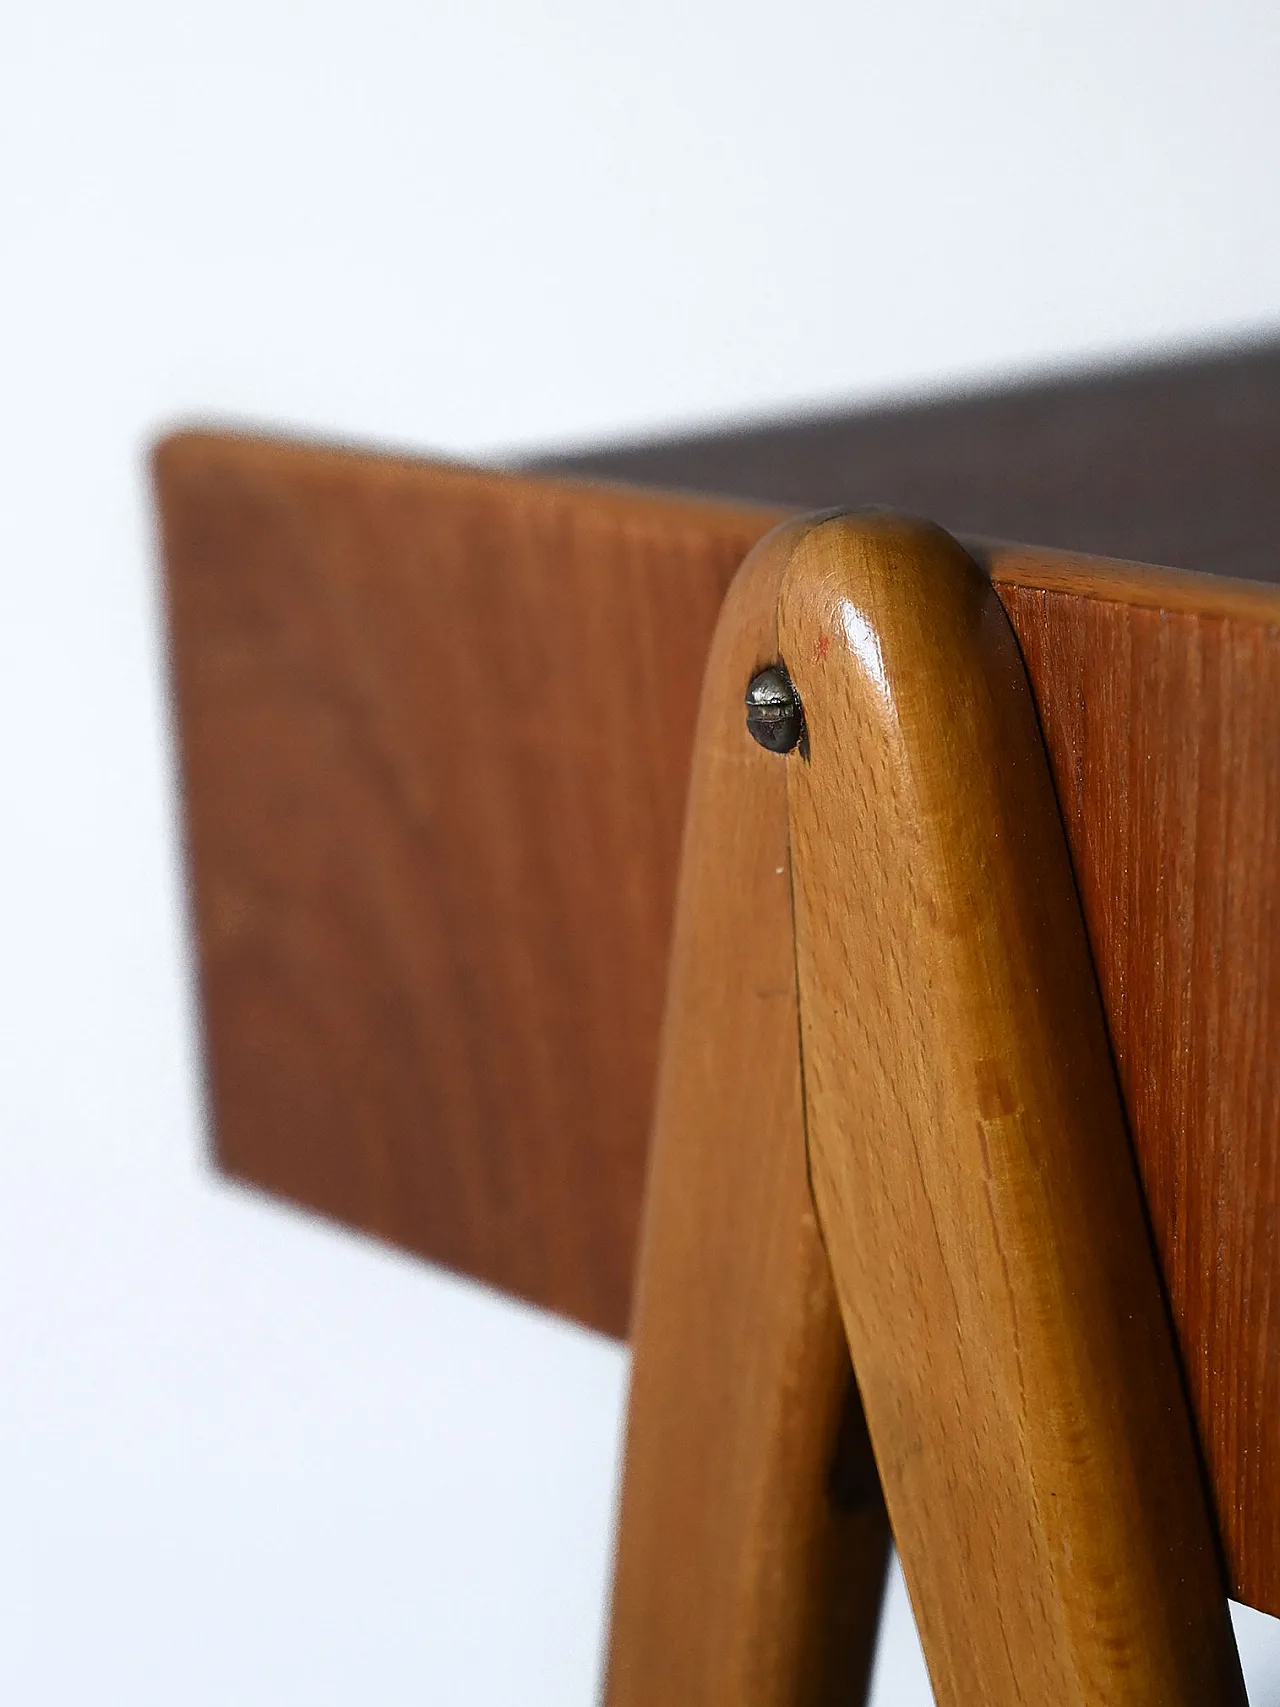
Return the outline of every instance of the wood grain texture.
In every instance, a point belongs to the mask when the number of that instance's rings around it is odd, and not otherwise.
[[[1280,873],[1280,608],[1269,624],[1228,613],[1114,606],[1076,595],[1002,586],[1001,591],[1027,661],[1068,833],[1147,1201],[1237,1598],[1280,1615]]]
[[[949,536],[925,525],[864,516],[817,523],[796,544],[780,590],[779,645],[805,706],[809,751],[787,760],[807,1134],[814,1193],[891,1518],[938,1701],[946,1707],[1040,1702],[1200,1707],[1245,1701],[1212,1529],[1050,771],[1017,643],[989,581]]]
[[[722,595],[747,548],[775,519],[765,510],[572,488],[398,460],[191,433],[167,441],[156,454],[209,1076],[219,1158],[229,1171],[616,1335],[627,1325],[684,800],[700,677]]]
[[[210,1085],[219,1158],[232,1172],[616,1334],[628,1316],[683,807],[698,688],[717,609],[739,555],[773,521],[772,513],[213,435],[182,435],[157,459]],[[1280,1615],[1280,1232],[1280,1066],[1276,1061],[1280,880],[1274,852],[1280,807],[1280,590],[1021,547],[979,546],[1022,644],[1063,807],[1103,998],[1237,1597]]]
[[[755,550],[734,583],[717,630],[703,694],[683,858],[640,1267],[606,1697],[609,1707],[851,1707],[865,1691],[886,1564],[887,1524],[807,1181],[791,903],[785,766],[752,742],[742,720],[744,684],[776,655],[776,589],[790,553],[790,530],[782,527]]]

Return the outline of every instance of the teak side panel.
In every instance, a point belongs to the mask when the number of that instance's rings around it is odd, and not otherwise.
[[[894,1530],[939,1707],[1015,1707],[1036,1701],[1063,1707],[1244,1707],[1244,1692],[1204,1490],[1049,766],[1017,642],[988,578],[942,530],[886,516],[837,517],[813,523],[795,543],[780,590],[779,648],[803,701],[808,745],[786,759],[807,1135],[814,1195]]]
[[[232,1172],[618,1334],[627,1322],[681,819],[698,687],[718,604],[739,557],[775,518],[761,511],[446,469],[412,461],[192,433],[168,442],[157,458],[209,1070],[220,1159]],[[1276,1041],[1280,786],[1280,592],[1010,546],[983,553],[1022,644],[1064,810],[1096,964],[1238,1597],[1280,1614],[1280,1308],[1276,1307],[1280,1086]],[[612,737],[595,741],[575,721],[578,658],[590,659],[587,700]],[[1134,636],[1165,637],[1163,676]],[[585,834],[558,835],[550,797]],[[1142,802],[1120,826],[1115,803]],[[604,657],[622,647],[614,686]]]
[[[1027,661],[1070,842],[1152,1224],[1227,1551],[1233,1594],[1246,1602],[1280,1614],[1280,626],[1208,614],[1107,605],[1070,594],[1006,587],[1000,589]]]
[[[776,518],[752,507],[595,492],[409,462],[219,437],[184,434],[159,447],[157,463],[205,1026],[218,1156],[230,1171],[615,1335],[626,1331],[686,784],[701,673],[723,593],[746,550]]]
[[[777,652],[776,598],[793,531],[782,527],[749,556],[729,593],[713,644],[701,705],[683,853],[632,1338],[632,1372],[613,1595],[606,1699],[610,1707],[854,1707],[867,1682],[886,1564],[887,1523],[809,1188],[804,1136],[785,768],[750,739],[742,715],[742,685]]]

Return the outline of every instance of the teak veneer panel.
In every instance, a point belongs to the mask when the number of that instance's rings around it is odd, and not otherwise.
[[[699,684],[717,611],[736,564],[777,512],[193,433],[161,446],[157,467],[212,1101],[219,1158],[233,1172],[617,1335],[626,1331],[682,818]],[[1276,827],[1280,813],[1280,591],[1027,549],[981,548],[1022,646],[1055,777],[1148,1202],[1238,1597],[1280,1614],[1280,1072],[1275,1045],[1280,983]]]
[[[1234,1595],[1280,1614],[1280,862],[1280,628],[1241,616],[1104,604],[1072,593],[1000,588],[1031,673],[1099,974],[1112,1042],[1194,1410],[1220,1513]]]
[[[779,592],[778,643],[804,707],[806,743],[786,759],[807,1141],[813,1192],[894,1531],[939,1706],[1242,1707],[1245,1699],[1209,1513],[1054,787],[1018,643],[990,581],[953,538],[929,524],[864,513],[795,524]]]
[[[218,1159],[233,1173],[615,1335],[627,1327],[686,785],[702,669],[723,594],[745,551],[775,518],[765,509],[595,492],[400,461],[203,435],[180,435],[159,448],[157,462],[208,1066]]]

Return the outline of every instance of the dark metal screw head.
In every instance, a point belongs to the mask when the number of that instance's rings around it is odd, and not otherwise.
[[[787,754],[798,745],[804,732],[804,721],[801,703],[784,669],[779,666],[772,666],[758,673],[749,684],[745,697],[747,729],[757,743],[771,752]]]

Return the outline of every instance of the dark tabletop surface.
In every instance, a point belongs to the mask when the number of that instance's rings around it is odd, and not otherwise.
[[[569,452],[539,466],[675,488],[816,507],[875,502],[927,517],[954,531],[1269,581],[1280,581],[1280,345],[1279,341],[919,403],[819,415]]]

